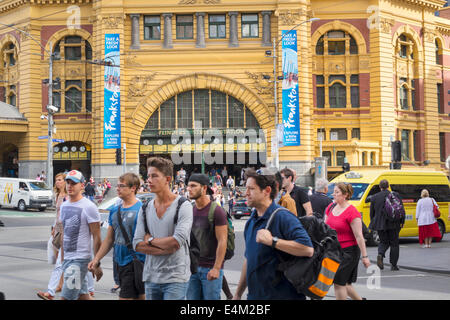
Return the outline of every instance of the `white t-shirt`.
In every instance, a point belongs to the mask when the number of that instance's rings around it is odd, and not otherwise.
[[[91,223],[100,222],[100,216],[97,207],[91,201],[84,197],[82,199],[76,202],[65,201],[61,206],[60,211],[60,219],[63,223],[64,233],[63,245],[64,253],[64,259],[70,260],[77,259],[92,259],[92,236],[90,232],[89,225]]]

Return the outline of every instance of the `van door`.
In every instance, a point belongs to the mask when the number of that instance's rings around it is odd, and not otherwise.
[[[17,190],[17,186],[18,186],[17,182],[13,179],[11,180],[5,180],[3,185],[2,186],[2,206],[7,207],[14,207],[15,203],[14,204],[15,193]]]
[[[30,199],[30,188],[28,184],[24,181],[19,181],[19,185],[18,192],[17,191],[18,196],[16,200],[15,207],[19,207],[19,208],[24,205],[27,206],[29,205]],[[21,203],[22,201],[23,203],[23,204]]]

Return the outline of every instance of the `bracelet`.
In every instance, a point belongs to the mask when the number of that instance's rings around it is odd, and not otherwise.
[[[362,259],[367,258],[369,257],[367,256],[362,256]]]

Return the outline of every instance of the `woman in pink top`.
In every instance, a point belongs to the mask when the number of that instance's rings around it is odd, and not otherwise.
[[[348,202],[354,192],[351,184],[341,183],[336,183],[333,194],[334,199],[334,203],[330,204],[326,210],[325,222],[337,232],[338,239],[343,250],[343,258],[334,278],[334,287],[337,300],[346,300],[347,296],[354,300],[362,300],[351,284],[356,282],[359,260],[362,252],[362,262],[366,268],[370,266],[370,261],[367,254],[364,238],[362,232],[362,224],[361,215],[354,206]]]

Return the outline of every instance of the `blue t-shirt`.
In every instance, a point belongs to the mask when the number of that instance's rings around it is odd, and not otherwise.
[[[117,204],[111,209],[109,217],[109,224],[114,230],[114,259],[120,266],[124,266],[132,262],[133,256],[129,249],[127,248],[125,239],[123,236],[118,220],[118,216],[117,214],[119,205],[121,206],[121,210],[122,223],[128,235],[131,245],[132,244],[137,222],[137,218],[142,206],[142,202],[138,200],[136,204],[131,207],[127,208],[123,208],[121,203]],[[145,254],[139,253],[134,251],[136,255],[141,261],[145,262]]]
[[[278,254],[287,255],[287,254],[264,244],[256,242],[256,235],[259,230],[265,228],[272,212],[281,207],[273,202],[272,203],[262,217],[258,217],[256,210],[253,210],[251,217],[247,222],[245,227],[244,234],[246,246],[245,255],[247,262],[247,279],[248,293],[247,298],[250,300],[286,300],[305,299],[305,295],[297,293],[295,289],[286,278],[282,275],[280,281],[274,286],[274,281],[278,275],[277,272],[277,267],[279,263]],[[306,246],[312,247],[312,243],[308,234],[297,217],[287,210],[279,210],[276,215],[269,230],[273,236],[286,240],[293,240]]]

